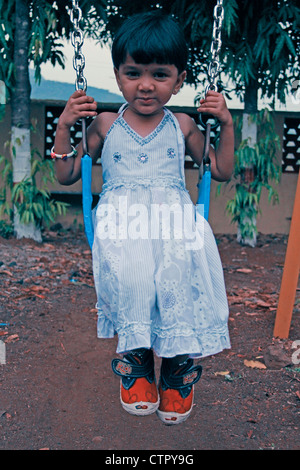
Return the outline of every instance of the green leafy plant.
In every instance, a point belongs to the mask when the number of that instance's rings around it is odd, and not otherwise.
[[[242,240],[248,238],[252,238],[257,233],[256,218],[259,211],[259,204],[261,195],[263,188],[267,189],[269,202],[278,203],[278,194],[271,183],[280,181],[281,169],[277,162],[276,152],[280,147],[279,137],[276,132],[272,114],[268,109],[264,109],[250,117],[256,122],[258,131],[257,142],[254,147],[250,147],[248,143],[248,139],[242,140],[235,153],[235,166],[233,179],[236,180],[235,187],[235,195],[227,204],[226,210],[231,216],[232,222],[238,223]],[[235,126],[237,133],[241,133],[242,119],[237,118],[235,121]]]
[[[6,216],[11,222],[13,214],[11,204],[9,200],[10,194],[11,189],[13,185],[12,171],[12,167],[10,162],[2,155],[0,155],[0,163],[2,182],[3,180],[3,186],[0,191],[0,217]]]
[[[31,176],[17,183],[13,183],[12,172],[12,164],[4,156],[0,156],[0,172],[4,186],[0,193],[0,216],[6,216],[8,226],[13,223],[14,208],[17,212],[21,223],[25,224],[34,223],[36,227],[41,228],[45,225],[53,223],[58,215],[65,215],[69,204],[52,199],[48,185],[55,182],[55,172],[53,162],[49,160],[43,160],[39,152],[35,149],[31,155]]]
[[[8,239],[12,234],[13,236],[13,229],[12,224],[5,222],[7,221],[1,220],[0,221],[0,234],[3,238],[7,238]]]

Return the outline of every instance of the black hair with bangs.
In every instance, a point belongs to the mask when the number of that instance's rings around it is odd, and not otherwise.
[[[153,11],[132,16],[125,21],[115,36],[112,47],[112,58],[114,66],[118,69],[126,60],[128,54],[139,64],[148,64],[153,63],[175,65],[180,73],[185,70],[188,58],[188,51],[184,36],[181,29],[171,16],[164,14],[159,11]]]

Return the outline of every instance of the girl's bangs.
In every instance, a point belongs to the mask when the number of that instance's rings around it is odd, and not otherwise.
[[[128,49],[128,54],[133,58],[136,63],[145,64],[155,63],[162,64],[168,64],[175,63],[175,59],[172,52],[167,50],[160,44],[160,45],[149,42],[145,44],[142,44],[137,41],[130,41]]]

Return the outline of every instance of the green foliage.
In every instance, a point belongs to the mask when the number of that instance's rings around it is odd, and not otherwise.
[[[65,215],[68,204],[52,200],[50,192],[48,188],[49,183],[54,183],[55,179],[55,172],[53,162],[49,160],[42,160],[40,155],[36,150],[32,152],[32,157],[31,175],[20,182],[13,184],[12,175],[12,167],[11,162],[4,157],[0,155],[0,173],[5,184],[0,194],[0,216],[5,216],[12,224],[15,207],[19,215],[21,223],[25,224],[32,223],[41,228],[44,224],[47,225],[53,223],[58,215]],[[40,180],[39,185],[36,180]]]
[[[233,222],[238,223],[242,239],[252,239],[257,230],[256,225],[256,220],[259,209],[260,198],[263,189],[267,190],[268,194],[268,199],[270,203],[278,203],[278,194],[271,183],[280,181],[281,169],[276,160],[276,152],[280,147],[279,137],[276,133],[272,113],[266,109],[262,109],[258,114],[251,116],[256,123],[258,130],[258,136],[257,143],[253,148],[249,146],[248,139],[242,140],[235,154],[235,159],[234,180],[236,180],[234,198],[227,203],[227,211],[231,216]],[[238,132],[241,132],[242,119],[235,119],[235,124]],[[249,181],[245,174],[253,171],[251,180]]]
[[[12,224],[7,222],[8,221],[0,220],[0,236],[7,239],[14,234],[13,233],[13,228]]]
[[[0,217],[6,216],[11,222],[13,217],[13,212],[12,207],[10,201],[10,192],[13,185],[13,181],[12,168],[11,164],[4,156],[0,155],[0,163],[1,173],[0,171],[2,182],[3,180],[4,185],[0,191]]]
[[[56,4],[52,2],[48,2],[44,0],[35,0],[30,2],[30,15],[31,33],[29,39],[29,49],[28,64],[32,61],[35,67],[35,77],[38,82],[41,78],[41,65],[49,60],[54,66],[55,62],[64,67],[64,56],[62,50],[62,45],[59,41],[60,37],[58,33],[57,22],[59,14]],[[8,94],[11,95],[15,84],[14,49],[15,19],[15,0],[0,0],[0,79],[4,81],[6,85]]]
[[[35,68],[35,78],[38,83],[41,79],[41,65],[49,60],[54,66],[57,62],[64,69],[64,56],[62,50],[63,44],[59,42],[59,37],[57,33],[57,16],[58,10],[54,3],[50,4],[46,1],[41,0],[37,1],[33,1],[31,6],[32,10],[31,17],[31,35],[29,43],[29,61],[33,61]]]
[[[13,82],[14,71],[13,56],[13,47],[14,39],[13,41],[14,23],[15,18],[14,11],[14,1],[10,0],[6,1],[4,0],[0,0],[0,80],[3,80],[6,85],[7,89],[9,89],[9,84]]]

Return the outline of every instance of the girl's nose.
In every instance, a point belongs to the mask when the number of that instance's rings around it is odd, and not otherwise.
[[[144,76],[140,79],[138,87],[140,91],[152,91],[154,88],[154,84],[152,80],[151,81],[151,77]]]

